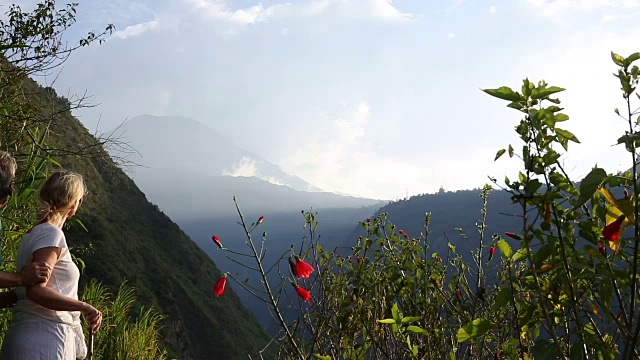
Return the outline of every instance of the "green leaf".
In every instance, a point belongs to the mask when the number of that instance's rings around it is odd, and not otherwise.
[[[506,258],[510,258],[511,257],[513,252],[511,247],[504,239],[500,239],[497,244],[499,249],[500,249],[501,254]]]
[[[534,99],[543,99],[553,94],[564,91],[566,89],[554,86],[549,87],[535,88],[532,91],[531,97]]]
[[[512,101],[512,102],[525,101],[524,97],[520,94],[505,86],[503,86],[497,89],[483,89],[484,92],[492,96],[505,100]]]
[[[512,158],[514,154],[514,150],[512,146],[510,144],[508,147],[508,154],[510,158]]]
[[[625,66],[628,66],[635,61],[639,59],[640,59],[640,52],[635,52],[637,53],[632,54],[625,59],[624,58],[624,62]]]
[[[517,110],[525,112],[523,111],[524,107],[523,103],[519,102],[512,102],[506,106]]]
[[[624,66],[625,58],[613,52],[611,52],[611,55],[612,59],[616,65],[620,66]]]
[[[466,325],[460,329],[457,334],[457,338],[458,342],[464,342],[471,339],[481,336],[485,334],[495,326],[491,321],[480,318],[474,320]]]
[[[385,324],[394,324],[397,322],[393,319],[384,319],[382,320],[377,320],[377,322]]]
[[[596,167],[591,170],[591,171],[582,181],[580,185],[580,194],[574,208],[577,208],[581,206],[591,199],[592,197],[607,177],[606,171],[600,168]]]
[[[325,355],[314,354],[314,357],[318,358],[316,359],[325,360],[332,360],[331,356]]]
[[[500,149],[497,153],[495,157],[494,161],[496,161],[507,151],[504,149]]]
[[[531,349],[535,359],[559,359],[557,352],[556,346],[550,341],[545,339],[541,339],[536,341],[534,345]]]
[[[407,324],[418,320],[422,318],[419,317],[403,317],[401,320],[401,324]]]
[[[504,288],[500,290],[496,296],[495,301],[493,307],[493,311],[497,311],[504,306],[508,304],[511,300],[513,296],[513,293],[512,288],[508,287],[509,288]]]
[[[417,326],[411,325],[406,328],[406,330],[409,332],[420,335],[426,335],[427,333],[427,331]]]
[[[392,308],[392,316],[395,321],[395,322],[399,323],[401,320],[401,316],[398,307],[397,303],[395,303]]]
[[[567,139],[576,143],[580,143],[580,142],[574,134],[566,130],[565,130],[557,128],[555,130],[556,134],[557,134]]]
[[[518,249],[512,259],[513,262],[518,262],[523,260],[526,259],[527,256],[526,249]]]

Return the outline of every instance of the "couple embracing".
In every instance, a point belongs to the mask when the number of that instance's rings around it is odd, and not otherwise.
[[[80,316],[84,316],[90,332],[94,333],[100,328],[102,321],[102,313],[93,306],[78,300],[78,284],[80,273],[78,268],[73,261],[62,228],[66,220],[74,215],[80,206],[87,191],[85,183],[79,174],[68,171],[55,171],[43,184],[39,193],[39,207],[37,215],[37,224],[23,236],[17,254],[17,268],[22,270],[17,273],[0,272],[0,287],[8,287],[17,286],[13,321],[3,341],[0,360],[68,360],[85,359],[87,352]],[[0,206],[4,205],[12,194],[17,162],[7,153],[0,151]]]

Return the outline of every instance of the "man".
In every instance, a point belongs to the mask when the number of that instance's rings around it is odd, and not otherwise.
[[[36,262],[38,263],[29,262],[18,272],[12,272],[0,271],[0,288],[6,288],[20,286],[27,286],[46,281],[49,277],[52,269],[44,262]],[[4,207],[13,193],[13,188],[17,166],[15,159],[8,152],[0,151],[0,208]],[[15,292],[0,292],[0,307],[12,306],[15,302]],[[0,221],[0,234],[2,234],[2,225]],[[2,261],[2,255],[0,251],[0,265]]]

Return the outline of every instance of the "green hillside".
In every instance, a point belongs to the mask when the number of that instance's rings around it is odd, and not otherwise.
[[[115,289],[126,279],[137,291],[142,305],[153,305],[166,317],[163,323],[163,342],[175,356],[182,359],[246,359],[248,354],[255,355],[269,340],[254,318],[245,308],[230,288],[220,299],[212,295],[213,283],[222,274],[204,252],[174,223],[154,205],[150,203],[132,180],[114,163],[103,149],[93,147],[98,141],[67,111],[68,101],[55,95],[50,88],[44,89],[28,78],[23,85],[24,93],[39,106],[44,120],[59,112],[50,126],[48,145],[59,150],[55,159],[64,167],[83,174],[90,190],[78,216],[89,231],[84,231],[80,226],[72,225],[68,230],[69,244],[82,250],[85,246],[89,251],[81,255],[86,264],[82,279],[83,283],[94,278]],[[90,147],[91,155],[86,155]]]

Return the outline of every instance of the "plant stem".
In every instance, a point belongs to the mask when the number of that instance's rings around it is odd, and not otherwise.
[[[640,232],[638,220],[639,215],[637,172],[636,153],[635,142],[631,146],[632,166],[634,209],[634,248],[631,284],[631,300],[629,306],[628,334],[632,332],[634,322],[636,306],[637,279],[638,257],[638,253],[640,245]],[[637,323],[632,339],[627,340],[627,346],[625,347],[624,356],[625,359],[631,359],[634,353],[634,351],[640,331],[640,322]],[[629,130],[633,135],[633,125],[631,107],[630,96],[626,96]]]
[[[234,196],[233,200],[241,220],[241,224],[248,239],[248,242],[253,252],[262,278],[262,282],[266,292],[269,297],[269,300],[278,318],[281,327],[285,332],[292,347],[298,355],[300,360],[306,358],[299,348],[294,338],[286,324],[278,306],[277,302],[274,297],[264,270],[260,256],[259,256],[252,239],[251,234],[247,228],[243,215],[240,210],[236,199]]]

